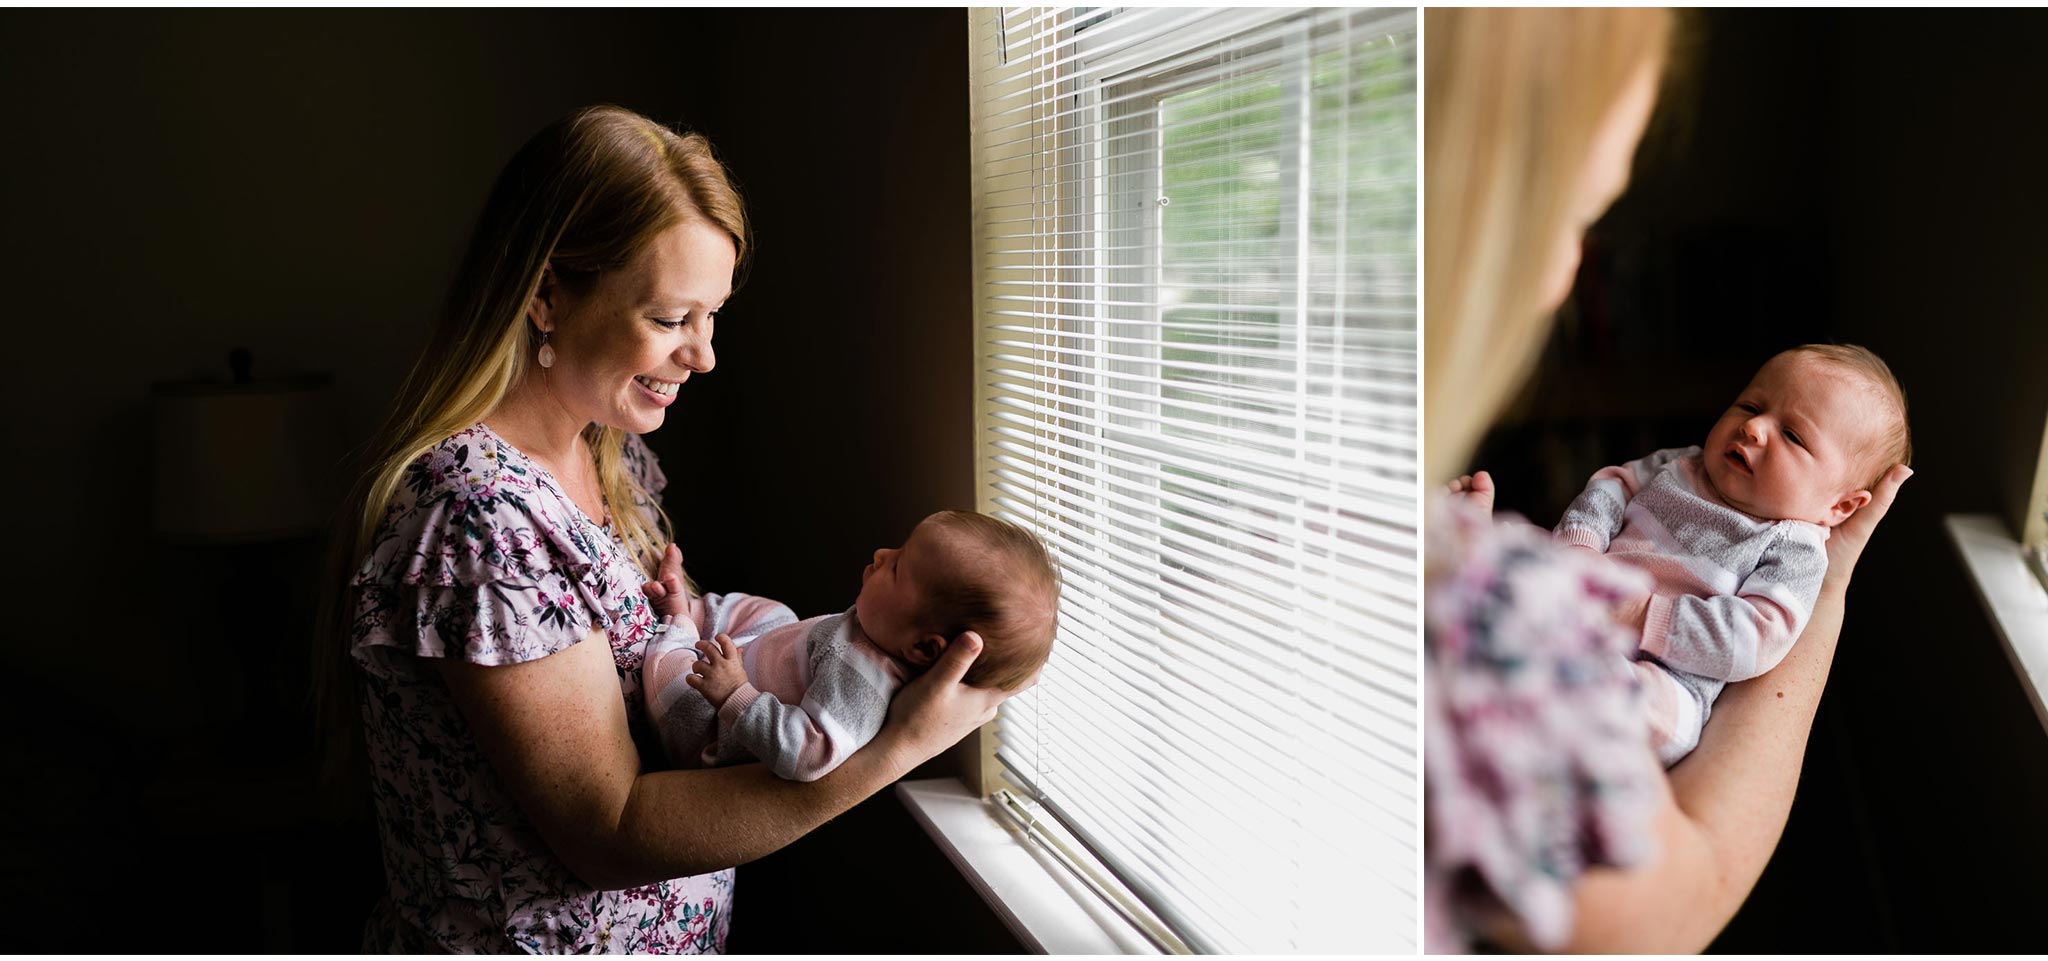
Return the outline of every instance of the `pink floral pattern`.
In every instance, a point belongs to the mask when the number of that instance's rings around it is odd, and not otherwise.
[[[1507,919],[1540,949],[1558,949],[1572,934],[1572,889],[1587,867],[1639,864],[1654,854],[1651,827],[1662,769],[1652,751],[1631,661],[1636,635],[1611,620],[1615,604],[1649,590],[1646,576],[1591,554],[1553,544],[1550,533],[1511,516],[1497,522],[1486,513],[1439,496],[1427,514],[1424,631],[1425,953],[1468,951],[1476,935]]]
[[[714,953],[724,950],[735,874],[731,869],[622,891],[595,891],[575,879],[550,852],[514,804],[473,741],[428,657],[459,657],[484,665],[513,664],[546,656],[577,642],[593,624],[607,631],[630,726],[645,758],[659,757],[640,697],[640,663],[656,619],[639,586],[646,579],[617,535],[580,512],[548,473],[481,423],[432,448],[410,467],[352,584],[359,594],[351,649],[364,677],[363,715],[388,888],[364,935],[366,952]],[[624,460],[651,496],[658,498],[666,480],[641,438],[628,435]]]

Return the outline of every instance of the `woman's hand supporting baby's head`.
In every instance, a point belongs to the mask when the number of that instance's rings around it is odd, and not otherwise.
[[[1915,473],[1908,465],[1899,464],[1892,467],[1872,490],[1869,502],[1831,530],[1825,546],[1828,559],[1828,568],[1822,592],[1842,593],[1846,590],[1853,570],[1876,527],[1888,511],[1901,487]]]
[[[962,681],[984,647],[980,634],[969,630],[955,638],[932,667],[906,685],[891,702],[888,722],[877,742],[889,737],[902,750],[921,761],[936,755],[995,717],[1000,703],[1014,692],[968,685]],[[1023,690],[1036,681],[1036,674],[1016,690]]]

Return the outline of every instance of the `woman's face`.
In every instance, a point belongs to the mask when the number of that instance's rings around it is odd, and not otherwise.
[[[1569,214],[1563,226],[1563,235],[1556,240],[1544,288],[1544,308],[1547,312],[1561,305],[1570,292],[1580,259],[1582,238],[1586,230],[1611,206],[1627,184],[1633,156],[1647,124],[1657,91],[1657,62],[1645,62],[1595,132],[1583,170],[1569,200]]]
[[[588,290],[577,294],[558,284],[536,298],[534,320],[549,333],[556,360],[544,375],[557,399],[577,421],[601,423],[639,434],[660,428],[682,382],[715,366],[712,342],[715,315],[730,295],[736,256],[735,244],[725,231],[700,218],[690,218],[658,235],[635,261],[622,270],[600,274]]]

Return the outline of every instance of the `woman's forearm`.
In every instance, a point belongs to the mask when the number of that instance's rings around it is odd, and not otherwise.
[[[828,775],[807,783],[783,781],[759,764],[730,768],[644,773],[627,722],[608,639],[594,627],[584,640],[552,655],[510,665],[486,666],[445,658],[435,660],[450,694],[507,791],[550,849],[574,875],[592,887],[613,890],[730,867],[764,855],[794,840],[895,780],[993,716],[1006,693],[968,686],[960,681],[982,647],[977,633],[961,634],[933,666],[898,692],[891,705],[890,720],[870,742]]]
[[[1740,907],[1774,852],[1787,820],[1801,773],[1812,726],[1831,668],[1843,619],[1844,597],[1839,589],[1822,593],[1808,626],[1780,666],[1758,678],[1727,687],[1717,701],[1698,750],[1671,771],[1671,785],[1678,809],[1700,829],[1719,856],[1726,883],[1709,940]]]
[[[1600,870],[1588,873],[1575,893],[1579,919],[1569,952],[1688,953],[1703,950],[1740,908],[1770,859],[1786,823],[1803,764],[1806,745],[1838,642],[1844,606],[1843,585],[1831,584],[1821,594],[1809,624],[1783,662],[1762,677],[1728,686],[1717,700],[1698,747],[1669,773],[1669,792],[1661,801],[1654,828],[1660,846],[1653,863],[1631,871]]]
[[[642,773],[639,754],[630,735],[610,647],[602,632],[594,629],[586,640],[550,656],[512,665],[484,666],[443,659],[436,661],[452,696],[505,788],[554,854],[578,878],[593,887],[612,890],[731,867],[778,848],[874,793],[938,750],[957,727],[891,723],[831,774],[809,783],[783,781],[758,764],[730,768]]]
[[[586,868],[585,882],[604,889],[624,888],[736,866],[778,850],[908,773],[921,759],[886,731],[827,775],[809,783],[776,778],[764,764],[682,771],[649,772],[634,779],[601,867]]]
[[[807,783],[779,779],[760,763],[733,768],[644,774],[633,780],[598,867],[584,870],[601,878],[604,886],[627,886],[741,864],[777,850],[906,774],[987,721],[1010,692],[968,686],[961,681],[983,646],[976,632],[965,632],[950,644],[937,663],[899,692],[892,702],[889,721],[874,739],[826,776]]]

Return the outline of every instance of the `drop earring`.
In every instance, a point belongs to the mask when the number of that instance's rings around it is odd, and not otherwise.
[[[549,342],[549,335],[548,331],[542,331],[542,341],[538,351],[537,358],[539,365],[545,369],[551,368],[555,361],[555,350]]]

